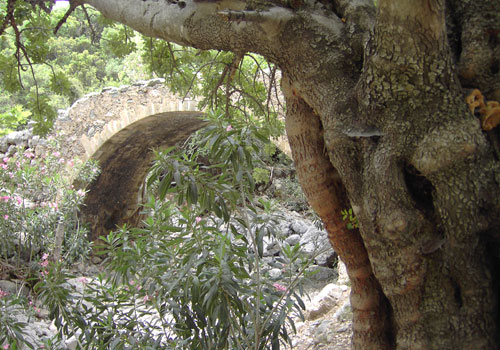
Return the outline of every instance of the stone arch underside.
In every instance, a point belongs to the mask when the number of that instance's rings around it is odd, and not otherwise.
[[[179,143],[185,140],[194,132],[207,124],[202,120],[203,113],[194,111],[179,111],[175,112],[165,112],[145,117],[130,124],[117,132],[104,142],[90,157],[98,161],[101,169],[101,174],[90,186],[85,202],[85,206],[81,209],[81,218],[90,225],[91,234],[90,239],[95,240],[102,235],[106,235],[113,229],[124,224],[137,225],[139,209],[138,197],[147,172],[151,165],[154,156],[153,149],[162,149]]]
[[[198,106],[198,101],[187,96],[180,96],[171,92],[164,79],[154,79],[146,81],[140,81],[128,86],[104,88],[102,91],[89,94],[76,101],[68,110],[61,111],[54,125],[54,133],[61,141],[61,154],[64,159],[75,159],[85,160],[92,158],[99,161],[102,175],[90,186],[85,205],[81,210],[82,219],[91,225],[91,234],[90,239],[94,240],[101,235],[106,235],[118,225],[126,223],[137,224],[138,195],[147,170],[151,164],[153,154],[150,149],[168,147],[186,139],[190,134],[204,125]],[[285,137],[275,143],[289,156],[290,150]]]

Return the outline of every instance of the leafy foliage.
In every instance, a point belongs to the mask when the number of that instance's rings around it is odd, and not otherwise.
[[[356,217],[353,212],[352,208],[348,208],[350,209],[343,209],[341,212],[343,221],[347,221],[347,228],[351,230],[357,228],[358,228],[358,221]]]
[[[8,134],[14,131],[19,127],[27,123],[28,119],[31,114],[29,111],[25,111],[21,105],[17,105],[9,111],[4,113],[0,113],[0,137]]]
[[[0,163],[0,211],[3,215],[0,219],[0,254],[1,264],[5,266],[4,271],[9,271],[8,265],[14,269],[11,273],[24,278],[32,276],[40,268],[30,263],[39,261],[43,253],[50,253],[56,246],[56,231],[59,226],[63,229],[64,237],[62,258],[68,263],[84,258],[88,255],[89,247],[86,237],[86,229],[80,225],[76,215],[78,206],[83,202],[85,191],[72,188],[68,171],[74,171],[80,175],[78,180],[83,184],[88,184],[96,175],[97,171],[94,163],[79,164],[74,161],[61,158],[59,152],[55,151],[57,145],[55,141],[48,147],[46,156],[37,158],[31,150],[19,149],[13,157],[4,157]]]
[[[26,324],[18,320],[13,316],[13,312],[17,309],[18,310],[24,309],[25,305],[25,301],[23,298],[16,295],[10,295],[0,289],[0,344],[10,344],[9,349],[21,349],[24,343],[26,345],[31,349],[35,348],[31,343],[25,341],[25,333],[23,330]]]
[[[151,191],[144,209],[145,216],[143,228],[124,227],[102,238],[104,245],[101,252],[106,258],[108,271],[85,285],[86,293],[56,292],[59,288],[69,289],[59,282],[62,271],[54,265],[44,280],[39,282],[36,289],[40,296],[51,309],[61,332],[68,336],[76,335],[83,348],[98,348],[239,349],[279,349],[282,344],[290,342],[289,332],[294,329],[291,313],[301,317],[304,304],[300,298],[302,278],[310,261],[302,256],[298,245],[292,247],[285,244],[274,229],[277,222],[270,203],[255,198],[252,170],[263,161],[255,155],[270,141],[262,134],[270,131],[256,129],[253,125],[230,126],[222,115],[210,114],[208,127],[193,138],[195,144],[179,150],[173,148],[159,153],[147,181]],[[265,240],[274,240],[281,246],[282,258],[270,263],[263,260]],[[272,278],[267,271],[278,266],[282,271],[282,276]]]
[[[61,108],[68,105],[84,94],[106,86],[127,84],[133,81],[149,77],[139,63],[132,65],[131,61],[139,62],[140,57],[138,53],[133,53],[139,42],[139,37],[128,29],[109,22],[96,12],[90,9],[83,10],[79,8],[68,18],[56,36],[53,31],[63,14],[62,9],[51,11],[52,2],[45,1],[45,10],[38,6],[34,8],[25,1],[16,1],[14,14],[16,27],[8,25],[0,36],[0,84],[3,88],[0,98],[0,113],[8,113],[18,104],[31,112],[31,119],[35,121],[36,132],[43,133],[49,130],[56,115],[56,108]]]
[[[276,67],[266,61],[260,56],[252,54],[239,55],[231,52],[206,51],[183,47],[160,40],[144,38],[145,45],[143,53],[143,59],[148,65],[148,69],[153,73],[166,79],[172,91],[185,95],[189,94],[202,97],[199,108],[206,108],[224,116],[230,124],[245,123],[254,124],[257,128],[266,124],[271,136],[277,136],[282,134],[284,129],[282,123],[277,117],[277,112],[282,109],[276,88],[279,75]]]
[[[81,348],[92,349],[100,348],[243,349],[279,349],[282,344],[290,343],[289,332],[295,330],[291,314],[302,316],[302,278],[310,261],[301,256],[298,245],[292,247],[285,244],[274,230],[276,222],[271,203],[254,198],[255,181],[266,181],[265,164],[275,149],[268,140],[282,134],[283,126],[277,115],[280,105],[275,87],[278,74],[275,67],[256,55],[186,49],[173,44],[139,37],[124,27],[108,22],[89,10],[69,18],[56,39],[46,30],[46,40],[33,57],[25,55],[17,62],[0,55],[0,65],[8,66],[1,78],[8,92],[5,97],[28,105],[41,129],[49,127],[55,103],[65,103],[98,86],[129,82],[130,77],[144,74],[140,69],[127,76],[122,73],[142,56],[152,74],[163,76],[173,91],[202,97],[201,107],[215,111],[208,115],[209,126],[194,137],[188,147],[160,152],[148,178],[149,199],[144,208],[144,225],[138,228],[124,227],[101,238],[105,245],[98,251],[106,257],[107,272],[85,282],[83,290],[78,290],[66,282],[70,276],[59,261],[53,262],[35,255],[42,270],[34,291],[50,310],[60,335],[75,336]],[[50,222],[68,222],[70,228],[75,222],[75,209],[81,202],[69,191],[62,198],[70,209]],[[269,263],[264,258],[264,241],[275,241],[282,249],[282,259]],[[72,237],[83,237],[81,232],[66,235],[66,256],[71,257],[83,246],[71,241]],[[3,35],[1,49],[4,54],[20,48],[19,43]],[[39,32],[32,32],[33,38],[23,37],[22,47],[30,47],[40,40]],[[40,27],[47,28],[55,25],[54,18],[40,14]],[[270,277],[269,268],[281,268],[281,277]],[[91,28],[85,26],[88,14],[92,21]],[[31,94],[19,93],[28,86]],[[18,216],[13,224],[24,223]]]

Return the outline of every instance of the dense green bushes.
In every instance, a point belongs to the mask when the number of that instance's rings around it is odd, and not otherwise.
[[[54,36],[53,30],[64,13],[64,9],[54,10],[50,15],[39,9],[35,11],[27,2],[16,2],[17,24],[20,30],[19,42],[21,46],[16,47],[16,34],[10,27],[0,38],[0,135],[22,125],[25,120],[20,120],[13,124],[18,106],[22,106],[22,110],[32,112],[27,116],[36,123],[35,127],[38,132],[45,132],[50,128],[55,117],[57,109],[65,108],[84,94],[101,89],[106,86],[119,86],[150,77],[141,61],[140,54],[132,51],[142,45],[139,36],[122,26],[111,23],[91,9],[86,9],[92,24],[89,26],[87,16],[78,8]],[[0,5],[0,16],[3,11]]]

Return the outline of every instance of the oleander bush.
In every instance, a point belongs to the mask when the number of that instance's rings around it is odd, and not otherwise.
[[[159,153],[147,179],[149,199],[144,208],[145,219],[142,227],[134,228],[125,226],[101,238],[103,245],[98,251],[105,259],[106,272],[84,281],[84,290],[78,292],[65,283],[65,271],[58,262],[49,264],[46,277],[36,285],[35,291],[50,309],[62,336],[76,336],[82,349],[278,349],[291,341],[289,335],[294,329],[293,316],[303,317],[302,285],[307,267],[311,261],[303,257],[298,246],[287,246],[275,231],[276,219],[271,203],[254,197],[255,183],[252,174],[255,167],[260,165],[260,158],[253,156],[267,139],[262,130],[248,125],[230,125],[220,115],[209,115],[209,126],[196,136],[196,147],[187,147],[188,151],[172,148]],[[264,258],[264,240],[278,241],[282,251],[281,257],[272,261]],[[282,269],[279,277],[270,277],[270,268]],[[198,160],[200,153],[204,158],[204,163]]]
[[[59,257],[68,265],[89,255],[89,246],[86,229],[79,221],[77,216],[78,208],[83,202],[86,190],[73,188],[72,183],[75,177],[70,174],[77,174],[78,182],[85,185],[91,181],[98,172],[96,165],[90,162],[84,164],[80,161],[62,158],[56,141],[52,140],[47,143],[47,151],[42,155],[35,155],[32,150],[19,148],[12,157],[5,157],[0,160],[0,236],[0,262],[3,274],[23,278],[30,277],[44,254],[51,254],[57,247],[61,252]],[[58,227],[62,235],[60,248],[56,246],[56,234]]]

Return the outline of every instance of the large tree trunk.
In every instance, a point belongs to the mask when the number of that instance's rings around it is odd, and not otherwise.
[[[375,135],[365,140],[361,148],[363,165],[349,168],[347,155],[336,144],[335,134],[324,136],[333,166],[345,169],[339,173],[345,183],[352,182],[353,175],[362,172],[361,182],[354,184],[350,197],[361,225],[361,233],[374,273],[390,303],[393,323],[392,330],[397,349],[495,349],[498,330],[495,317],[496,299],[492,278],[493,269],[486,245],[489,231],[498,215],[498,208],[491,208],[498,199],[498,184],[494,179],[498,167],[476,119],[466,108],[464,97],[447,42],[443,1],[399,1],[397,6],[388,0],[380,2],[378,21],[368,49],[363,72],[356,89],[361,124],[369,126]]]
[[[286,128],[301,184],[310,203],[324,221],[331,243],[346,265],[353,285],[351,299],[354,311],[354,349],[500,349],[498,303],[500,220],[500,162],[491,145],[498,132],[487,135],[481,130],[480,121],[466,108],[464,87],[481,89],[489,99],[500,99],[500,19],[500,1],[446,0],[430,0],[379,0],[377,14],[370,0],[334,0],[330,3],[301,2],[292,9],[286,7],[289,1],[274,1],[267,10],[254,11],[245,2],[234,0],[217,1],[187,0],[181,2],[124,0],[78,0],[93,5],[107,16],[127,24],[148,35],[200,48],[259,52],[280,67],[284,76],[283,89],[287,102]],[[348,231],[339,212],[352,206],[360,225],[359,231]]]

